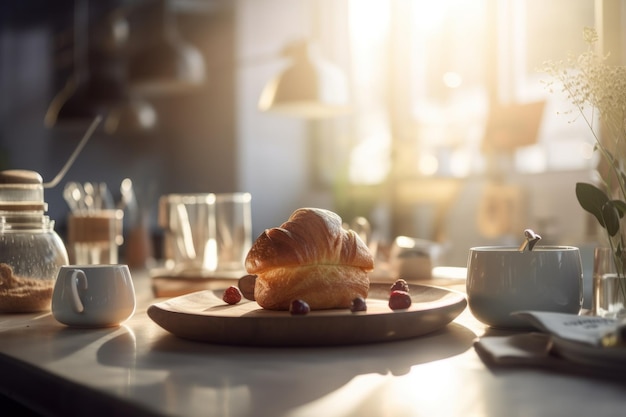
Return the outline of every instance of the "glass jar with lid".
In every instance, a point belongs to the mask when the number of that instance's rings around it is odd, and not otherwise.
[[[15,313],[45,311],[49,310],[55,281],[59,268],[68,263],[68,256],[64,243],[54,229],[54,222],[46,215],[47,205],[43,199],[42,177],[37,172],[22,170],[8,170],[0,172],[0,313]]]

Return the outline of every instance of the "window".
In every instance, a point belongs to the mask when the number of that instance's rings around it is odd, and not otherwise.
[[[461,178],[488,173],[492,163],[483,148],[487,127],[495,107],[540,102],[545,104],[537,122],[539,130],[529,143],[497,156],[504,159],[504,168],[516,173],[537,173],[550,171],[587,169],[592,166],[591,153],[592,141],[587,128],[565,113],[570,109],[567,99],[548,92],[542,83],[548,76],[539,71],[544,60],[564,58],[567,53],[578,54],[585,46],[582,40],[582,28],[594,25],[594,2],[523,0],[441,0],[437,1],[377,0],[352,0],[349,4],[349,31],[353,89],[357,108],[353,130],[355,141],[349,160],[349,181],[353,184],[379,184],[392,174],[397,178],[450,177]]]

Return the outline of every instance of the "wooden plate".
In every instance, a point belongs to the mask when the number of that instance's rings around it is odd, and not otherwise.
[[[205,290],[181,296],[151,305],[147,311],[149,317],[161,327],[179,337],[199,341],[221,344],[256,346],[328,346],[390,341],[417,337],[443,328],[458,316],[468,304],[463,294],[443,288],[423,285],[410,285],[410,291],[413,303],[409,309],[392,311],[388,306],[389,284],[372,284],[367,301],[367,312],[353,313],[347,309],[315,311],[303,316],[293,316],[287,311],[270,311],[263,309],[255,302],[243,299],[237,305],[228,305],[221,299],[223,290]]]

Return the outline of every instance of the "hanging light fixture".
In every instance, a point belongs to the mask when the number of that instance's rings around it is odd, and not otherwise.
[[[131,96],[124,85],[119,80],[96,73],[84,78],[74,76],[69,79],[64,87],[53,99],[44,118],[45,126],[82,127],[89,119],[101,115],[104,119],[103,128],[105,132],[111,134],[121,131],[135,131],[148,130],[154,127],[157,121],[157,116],[156,112],[150,103],[138,97]]]
[[[341,70],[329,62],[323,59],[313,45],[306,41],[301,41],[288,45],[283,52],[283,55],[291,60],[291,65],[271,81],[264,87],[257,107],[262,111],[273,112],[291,116],[307,118],[317,118],[334,117],[346,114],[350,111],[348,87],[347,81]]]
[[[204,60],[200,52],[193,46],[183,41],[176,29],[173,14],[169,11],[167,1],[163,0],[157,2],[157,8],[151,11],[154,15],[154,20],[159,26],[155,36],[152,30],[140,47],[130,57],[128,68],[128,76],[132,91],[145,95],[154,95],[174,93],[187,90],[202,84],[205,79],[205,67]]]
[[[98,115],[104,118],[104,131],[110,134],[123,130],[146,130],[155,126],[157,118],[154,108],[146,101],[130,93],[125,82],[125,65],[122,60],[113,58],[96,49],[89,50],[89,16],[87,0],[75,1],[74,16],[74,66],[73,73],[59,93],[52,99],[43,121],[47,127],[61,126],[68,127],[74,126],[81,127],[89,123]],[[119,19],[118,13],[115,19]]]

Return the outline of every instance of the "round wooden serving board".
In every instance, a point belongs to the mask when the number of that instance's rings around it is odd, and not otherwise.
[[[222,299],[223,290],[206,290],[196,292],[153,304],[147,310],[148,316],[161,327],[179,337],[208,343],[254,346],[330,346],[392,341],[420,336],[443,328],[458,316],[468,304],[463,294],[443,288],[423,285],[410,285],[412,304],[409,309],[392,311],[388,306],[389,284],[371,284],[367,301],[368,311],[353,313],[348,309],[313,311],[307,315],[297,316],[285,311],[271,311],[263,309],[255,302],[244,299],[238,304],[228,305]]]

